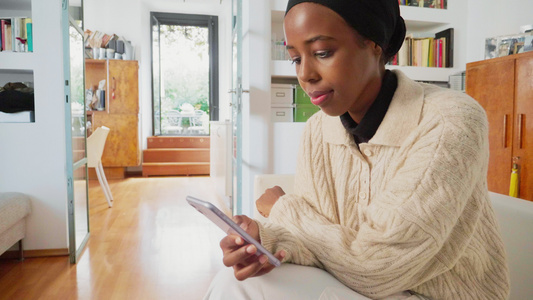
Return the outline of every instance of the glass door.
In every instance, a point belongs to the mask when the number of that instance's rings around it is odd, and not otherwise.
[[[218,121],[218,16],[151,12],[153,95],[153,120],[154,135],[187,136],[209,136],[209,121]]]
[[[160,56],[160,24],[158,19],[153,15],[151,15],[151,23],[152,57],[152,93],[153,115],[153,134],[157,136],[161,135],[161,84],[160,77],[161,79]]]
[[[232,38],[233,43],[232,48],[232,88],[230,92],[232,93],[232,100],[231,105],[232,109],[231,116],[231,122],[232,134],[229,142],[232,146],[232,205],[231,209],[234,215],[242,214],[242,125],[242,62],[242,0],[232,0],[232,17],[233,21]]]
[[[82,25],[82,1],[73,1],[63,0],[63,13],[62,17],[63,37],[63,52],[69,54],[64,56],[65,92],[65,108],[67,163],[68,214],[69,232],[69,251],[71,263],[76,263],[79,259],[89,237],[89,220],[86,141],[86,120],[84,76],[84,45]]]

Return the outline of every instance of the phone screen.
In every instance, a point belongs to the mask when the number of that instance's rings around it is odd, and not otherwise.
[[[255,245],[258,250],[257,255],[265,254],[271,264],[277,267],[281,265],[281,262],[271,253],[267,250],[256,240],[252,237],[231,219],[211,203],[195,198],[191,196],[187,196],[186,200],[187,200],[189,204],[213,222],[227,234],[231,234],[235,233],[239,235],[247,242],[251,244]]]

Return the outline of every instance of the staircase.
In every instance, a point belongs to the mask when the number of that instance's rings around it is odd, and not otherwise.
[[[147,149],[143,151],[143,157],[142,172],[144,177],[150,176],[189,175],[210,175],[210,140],[209,136],[191,136],[181,137],[159,136],[153,136],[148,138]]]

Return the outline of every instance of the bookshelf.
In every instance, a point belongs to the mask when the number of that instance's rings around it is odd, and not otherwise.
[[[448,9],[439,9],[408,6],[400,6],[400,12],[406,23],[407,33],[420,34],[426,33],[433,34],[448,28],[454,28],[455,32],[454,45],[454,67],[450,68],[421,67],[403,66],[387,66],[388,69],[399,69],[412,79],[419,81],[425,81],[448,82],[450,75],[456,74],[465,69],[466,65],[464,51],[455,51],[466,45],[464,28],[466,28],[466,5],[460,1],[454,0],[448,0]],[[283,19],[287,2],[286,0],[272,0],[271,5],[271,26],[272,36],[278,37],[283,36]],[[296,77],[294,66],[289,61],[279,60],[271,60],[271,77],[276,78],[286,79]]]
[[[4,86],[8,82],[34,82],[35,57],[32,52],[0,51],[0,86]],[[32,4],[30,0],[20,0],[18,1],[0,1],[0,20],[11,20],[11,18],[17,17],[32,18]],[[34,112],[25,111],[17,114],[3,114],[0,118],[0,124],[5,122],[10,123],[31,123],[35,122],[34,116]],[[10,121],[17,115],[22,116],[16,118],[16,121]]]

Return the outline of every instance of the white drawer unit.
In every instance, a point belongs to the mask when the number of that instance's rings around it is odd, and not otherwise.
[[[294,118],[293,115],[293,111],[294,109],[292,104],[287,104],[289,105],[273,105],[271,108],[271,118],[272,122],[293,122]]]
[[[294,101],[294,89],[292,85],[288,84],[272,84],[271,87],[271,104],[274,106],[278,104],[289,105],[287,104],[292,104]]]

